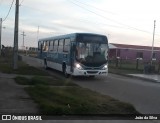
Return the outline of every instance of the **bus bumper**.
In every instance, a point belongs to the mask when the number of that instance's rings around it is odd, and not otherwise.
[[[108,75],[108,69],[102,70],[82,70],[75,68],[74,69],[74,70],[72,74],[74,76],[98,76],[103,75],[101,76],[105,75],[104,76]]]

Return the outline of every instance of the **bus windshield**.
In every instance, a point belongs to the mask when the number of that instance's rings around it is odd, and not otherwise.
[[[85,65],[86,64],[96,64],[100,63],[98,64],[106,63],[107,61],[108,45],[104,43],[90,42],[77,42],[76,53],[76,57],[77,61]]]

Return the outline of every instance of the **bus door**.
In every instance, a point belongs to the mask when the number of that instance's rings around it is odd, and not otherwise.
[[[73,72],[74,63],[75,57],[76,43],[75,42],[71,42],[70,53],[70,62],[71,68],[71,72]]]

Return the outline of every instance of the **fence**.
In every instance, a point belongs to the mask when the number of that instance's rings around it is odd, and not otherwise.
[[[160,61],[153,61],[151,66],[150,62],[143,61],[142,59],[131,60],[129,59],[117,59],[119,58],[115,59],[109,60],[109,67],[114,68],[122,69],[126,69],[143,71],[145,73],[159,73],[160,71]]]

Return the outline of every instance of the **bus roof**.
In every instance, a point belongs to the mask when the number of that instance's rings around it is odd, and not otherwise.
[[[103,36],[107,37],[104,35],[92,33],[72,33],[70,34],[61,35],[57,36],[54,36],[46,38],[39,39],[39,41],[45,41],[55,39],[63,38],[76,37],[78,35],[90,35],[99,36]]]

